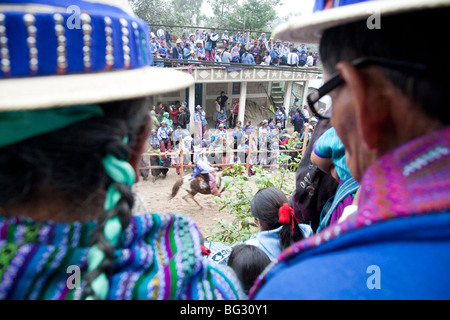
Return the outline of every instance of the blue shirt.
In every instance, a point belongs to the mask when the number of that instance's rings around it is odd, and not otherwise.
[[[158,130],[157,135],[159,139],[160,140],[168,138],[170,138],[170,133],[174,130],[170,127],[165,127],[161,126]]]
[[[244,53],[241,58],[241,63],[244,64],[255,64],[255,59],[254,61],[253,55],[252,55],[248,53]]]

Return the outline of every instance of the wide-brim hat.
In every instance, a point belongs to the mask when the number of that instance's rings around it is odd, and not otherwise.
[[[135,16],[127,0],[108,1],[104,0],[88,1],[77,0],[69,1],[39,0],[28,3],[20,2],[16,3],[0,4],[0,48],[1,52],[0,73],[0,111],[28,110],[88,104],[143,97],[175,91],[188,87],[194,83],[192,76],[180,71],[154,67],[150,45],[150,34],[148,24]]]
[[[368,19],[374,15],[378,15],[382,18],[383,16],[406,13],[416,11],[450,6],[450,1],[446,0],[371,0],[353,4],[344,5],[316,12],[309,15],[302,15],[301,18],[293,18],[287,22],[276,27],[273,33],[273,37],[285,40],[309,43],[318,43],[324,30],[341,25]]]

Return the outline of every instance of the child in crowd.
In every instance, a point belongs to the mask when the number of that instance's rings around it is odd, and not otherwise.
[[[305,224],[299,224],[293,210],[288,204],[288,200],[286,196],[280,189],[273,187],[269,187],[260,190],[255,194],[251,202],[251,211],[261,231],[253,238],[246,241],[246,244],[251,244],[256,246],[262,250],[273,262],[282,251],[294,243],[304,238],[311,236],[313,232],[310,226]]]
[[[257,278],[270,263],[269,257],[261,250],[256,246],[244,244],[239,244],[234,246],[228,259],[228,264],[235,272],[240,281],[245,293],[247,294]]]

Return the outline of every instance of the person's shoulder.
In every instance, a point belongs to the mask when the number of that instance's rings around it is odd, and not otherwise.
[[[308,250],[299,250],[299,254],[293,252],[269,270],[264,283],[256,293],[256,299],[397,299],[450,298],[450,292],[447,288],[450,284],[450,278],[445,270],[448,266],[448,259],[444,258],[450,247],[449,238],[450,212],[389,220],[349,232]],[[433,269],[432,273],[424,271]]]

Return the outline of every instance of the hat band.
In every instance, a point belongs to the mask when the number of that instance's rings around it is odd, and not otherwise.
[[[64,108],[60,108],[32,110],[5,112],[0,112],[0,148],[43,134],[58,130],[81,121],[86,120],[95,116],[103,116],[103,109],[98,105],[81,105],[79,106],[72,106]]]
[[[137,68],[153,64],[152,56],[149,44],[149,27],[145,22],[115,7],[81,1],[57,1],[47,0],[45,4],[56,5],[54,12],[32,11],[34,5],[17,5],[24,1],[17,1],[12,9],[7,5],[0,5],[0,79],[14,77],[81,73],[123,69]],[[33,3],[32,0],[26,3]]]

